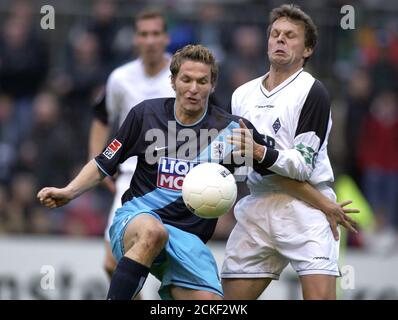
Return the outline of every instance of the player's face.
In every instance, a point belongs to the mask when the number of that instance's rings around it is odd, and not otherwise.
[[[209,65],[199,62],[188,60],[182,62],[178,73],[172,83],[173,87],[176,92],[176,111],[178,116],[178,112],[182,113],[186,116],[194,118],[203,113],[207,105],[209,96],[213,89],[213,86],[211,82],[211,68]]]
[[[162,61],[162,57],[169,42],[169,35],[165,32],[162,18],[158,17],[154,17],[156,18],[151,18],[139,20],[136,23],[136,31],[134,41],[135,44],[138,49],[140,55],[144,62],[145,63],[153,64]]]
[[[303,23],[290,20],[284,17],[278,19],[273,23],[268,41],[268,55],[271,65],[278,67],[301,67],[304,62],[304,58],[309,57],[312,53],[312,48],[305,48],[305,29]]]

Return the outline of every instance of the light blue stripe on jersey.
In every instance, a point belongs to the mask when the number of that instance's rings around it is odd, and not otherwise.
[[[233,146],[229,143],[227,143],[227,137],[232,135],[232,129],[238,128],[240,127],[239,123],[233,121],[231,122],[230,122],[228,126],[223,129],[219,134],[212,142],[218,141],[223,142],[225,146],[224,155],[226,155],[233,151]],[[203,150],[197,159],[201,162],[214,162],[216,161],[212,161],[211,156],[211,147],[208,146],[205,150]],[[217,159],[218,161],[217,162],[219,162],[223,159]]]
[[[177,200],[178,198],[182,196],[182,192],[160,188],[158,188],[140,197],[136,197],[129,201],[130,204],[135,206],[137,209],[150,210],[154,210],[162,208]],[[213,141],[220,141],[225,142],[225,148],[224,155],[228,154],[233,149],[232,145],[226,142],[227,136],[232,135],[232,129],[239,128],[239,123],[232,121],[229,125],[222,130]],[[207,162],[211,162],[211,147],[207,146],[201,153],[200,155],[191,161]],[[218,163],[221,159],[218,159]]]
[[[148,193],[143,196],[134,198],[128,202],[134,205],[138,208],[146,210],[154,210],[162,208],[177,200],[178,198],[182,196],[182,191],[176,191],[160,188],[158,188]]]

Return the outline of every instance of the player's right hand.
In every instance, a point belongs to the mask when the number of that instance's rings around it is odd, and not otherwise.
[[[337,228],[338,224],[344,227],[351,232],[358,233],[356,229],[356,222],[350,217],[346,214],[359,213],[360,209],[345,207],[353,202],[351,200],[347,200],[340,203],[336,203],[331,206],[329,210],[325,210],[324,213],[329,223],[334,237],[336,241],[339,240],[339,233]]]
[[[49,208],[53,208],[60,207],[68,203],[68,202],[72,200],[65,188],[59,189],[60,188],[46,187],[44,188],[38,192],[37,197],[43,205]]]

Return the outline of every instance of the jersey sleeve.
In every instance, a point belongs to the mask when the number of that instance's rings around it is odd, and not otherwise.
[[[322,83],[316,80],[311,88],[301,111],[296,130],[293,144],[295,148],[284,150],[278,150],[277,160],[268,168],[272,171],[283,176],[284,176],[302,181],[309,180],[314,169],[318,152],[324,142],[327,133],[328,127],[331,123],[330,106],[330,100],[327,92]],[[264,162],[267,161],[267,156],[269,149],[267,150]],[[276,152],[271,150],[271,154]]]
[[[237,98],[237,90],[235,90],[232,95],[230,105],[231,113],[234,115],[241,116],[240,111],[238,107]]]
[[[106,85],[105,104],[106,110],[108,117],[108,123],[114,123],[120,113],[121,108],[122,96],[121,88],[117,76],[117,69],[109,77]]]
[[[95,161],[100,170],[106,175],[111,176],[115,174],[119,164],[124,162],[127,159],[138,154],[139,150],[140,138],[142,130],[142,118],[134,108],[129,113],[122,125],[109,145],[104,150],[101,154],[95,157]]]

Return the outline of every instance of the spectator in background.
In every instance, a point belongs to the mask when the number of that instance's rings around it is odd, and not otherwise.
[[[56,185],[63,185],[70,177],[71,166],[79,160],[74,157],[76,142],[73,137],[72,132],[72,128],[68,127],[63,120],[60,113],[60,107],[56,96],[47,92],[41,92],[35,99],[33,105],[32,129],[29,136],[25,137],[24,143],[21,145],[19,167],[21,170],[33,172],[37,180],[38,187],[41,187],[50,182]]]
[[[14,233],[30,233],[30,214],[36,203],[34,196],[34,194],[37,189],[34,176],[28,173],[18,173],[11,182],[10,193],[11,195],[7,202],[7,212],[6,223],[8,231]]]
[[[220,92],[220,98],[224,101],[230,101],[231,94],[236,88],[252,79],[257,77],[265,72],[263,52],[263,37],[260,30],[255,26],[240,26],[235,31],[233,35],[233,49],[229,56],[220,67],[222,71],[220,75],[219,85],[217,91]]]
[[[13,170],[15,165],[16,155],[16,146],[19,139],[17,127],[15,125],[12,120],[13,118],[13,111],[14,102],[12,98],[8,96],[4,95],[0,95],[0,183],[9,183],[12,176]]]
[[[387,57],[388,59],[392,65],[394,65],[396,73],[398,70],[398,24],[396,20],[397,19],[391,19],[391,20],[387,22],[385,27],[386,31],[386,36],[388,45],[387,52],[388,50]]]
[[[101,64],[99,41],[95,34],[87,32],[81,32],[73,39],[72,48],[72,55],[65,63],[63,72],[61,75],[61,81],[56,88],[61,95],[66,96],[67,100],[75,104],[82,105],[92,99],[96,92],[95,90],[106,81],[106,72]],[[76,105],[75,107],[79,109]]]
[[[228,65],[230,69],[226,71],[229,72],[232,77],[232,82],[231,84],[234,89],[241,85],[242,81],[246,82],[264,72],[265,71],[263,51],[264,53],[263,36],[260,30],[257,26],[240,26],[235,30],[233,38],[234,44],[234,51],[228,61]],[[236,67],[246,71],[249,78],[234,78],[233,72]]]
[[[391,90],[397,90],[398,72],[398,67],[396,55],[398,51],[398,46],[397,27],[395,21],[386,21],[384,24],[379,26],[379,28],[367,26],[359,27],[356,33],[356,42],[349,42],[349,46],[343,48],[345,54],[347,59],[345,67],[350,70],[354,67],[359,65],[367,69],[372,79],[374,79],[373,87],[376,92],[386,89]],[[340,70],[339,73],[345,73],[344,70]]]
[[[125,60],[130,58],[132,48],[129,42],[131,42],[132,32],[131,28],[126,28],[126,25],[122,23],[123,8],[119,8],[120,1],[114,0],[98,0],[92,2],[91,8],[89,8],[88,16],[80,16],[68,31],[68,42],[64,50],[68,56],[73,50],[73,44],[78,36],[83,33],[94,34],[98,42],[98,54],[100,62],[108,74]]]
[[[7,202],[8,197],[8,193],[6,188],[4,185],[0,184],[0,234],[7,233],[7,231],[8,231],[6,226],[8,214],[8,206],[7,208],[8,200]]]
[[[107,220],[103,213],[103,209],[101,206],[102,201],[95,192],[90,191],[65,208],[63,223],[60,231],[64,234],[70,236],[78,237],[99,236],[103,234],[103,230],[105,229]]]
[[[356,34],[356,45],[355,50],[357,54],[354,58],[358,59],[361,64],[368,68],[374,65],[377,61],[379,57],[379,51],[380,51],[377,37],[376,30],[368,25],[363,27],[359,28]]]
[[[100,60],[102,64],[106,66],[108,73],[117,65],[117,57],[116,46],[115,44],[117,35],[120,28],[116,20],[117,2],[113,0],[101,0],[93,3],[92,12],[92,17],[88,23],[87,27],[87,31],[97,37],[98,43]]]
[[[224,7],[219,4],[215,3],[205,3],[200,6],[199,11],[200,18],[201,24],[197,26],[196,31],[198,42],[207,47],[213,52],[215,56],[218,63],[222,63],[224,59],[225,55],[224,49],[222,47],[224,31],[224,22],[225,14]]]
[[[364,177],[362,186],[366,196],[375,212],[378,223],[379,229],[393,229],[396,234],[398,231],[398,125],[398,103],[396,93],[389,91],[384,91],[376,96],[371,105],[370,112],[365,118],[362,124],[359,138],[358,157],[359,165],[363,171]]]
[[[60,210],[53,212],[39,206],[32,195],[34,194],[37,188],[36,181],[34,175],[29,173],[18,173],[12,181],[9,190],[4,186],[0,185],[0,233],[17,233],[22,234],[31,233],[50,234],[56,230],[54,222],[55,215],[59,215]]]
[[[40,206],[35,206],[30,213],[30,232],[33,234],[50,234],[54,233],[55,230],[53,221],[52,216],[53,213],[50,213],[46,208],[38,207]]]
[[[380,51],[379,59],[375,65],[370,69],[372,79],[374,79],[374,83],[375,91],[379,92],[383,90],[393,90],[398,91],[398,68],[392,64],[392,63],[388,58],[388,47],[383,47]]]
[[[182,20],[184,19],[180,19],[171,22],[168,32],[170,36],[170,42],[168,46],[167,51],[173,53],[184,46],[189,44],[196,43],[195,33],[195,29],[193,25],[188,21]]]
[[[23,20],[28,24],[33,27],[33,23],[34,10],[38,8],[33,8],[32,1],[28,0],[15,0],[11,2],[10,11],[10,16]]]
[[[0,90],[15,99],[14,125],[18,128],[20,135],[24,135],[29,131],[32,112],[32,100],[34,96],[45,81],[48,69],[48,46],[37,34],[33,25],[32,10],[31,3],[24,1],[17,1],[11,9],[11,13],[6,19],[1,31],[0,40]]]
[[[62,113],[62,117],[66,123],[73,123],[74,133],[74,140],[76,156],[82,164],[87,157],[86,146],[91,116],[91,106],[95,98],[102,89],[107,77],[107,73],[106,69],[101,62],[99,41],[95,34],[87,32],[82,32],[75,37],[72,45],[73,49],[73,53],[66,63],[62,71],[55,76],[53,83],[53,87],[56,93],[61,97]]]
[[[359,124],[361,124],[364,118],[368,114],[372,93],[372,80],[370,77],[368,72],[364,69],[357,69],[353,74],[350,80],[348,87],[346,101],[346,107],[347,109],[345,119],[345,146],[350,146],[350,150],[346,150],[345,154],[344,169],[345,173],[351,176],[357,184],[358,186],[362,186],[362,174],[358,164],[357,157],[358,153],[357,150],[359,137],[361,128]]]

